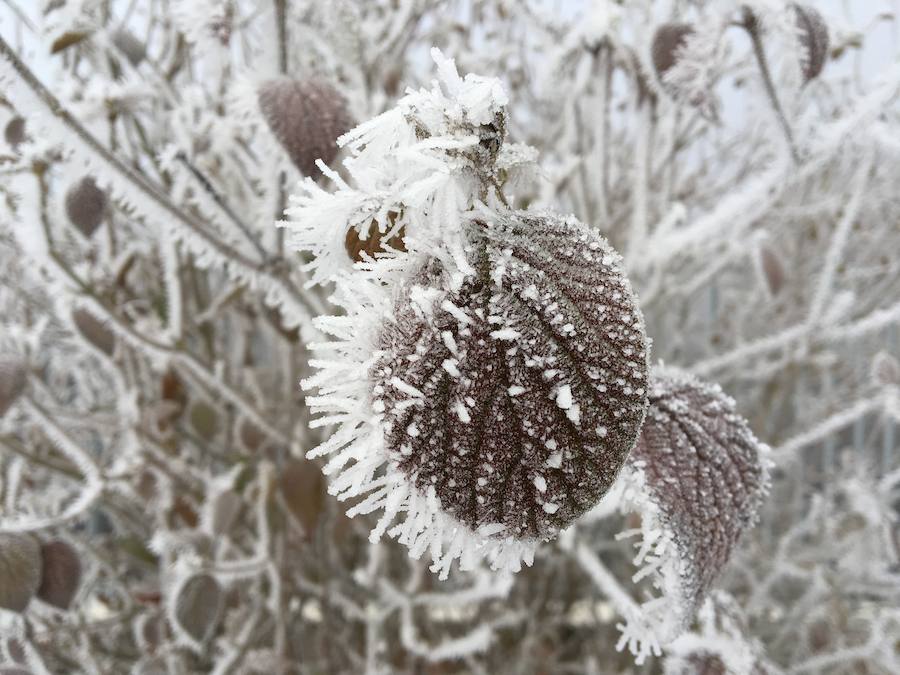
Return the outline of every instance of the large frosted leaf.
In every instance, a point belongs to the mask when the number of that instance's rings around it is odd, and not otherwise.
[[[672,539],[676,554],[671,569],[665,570],[674,588],[666,588],[666,593],[675,593],[683,624],[691,619],[730,557],[742,533],[753,524],[767,485],[766,447],[757,440],[742,417],[736,413],[734,403],[718,386],[703,383],[688,375],[669,372],[654,373],[649,399],[650,407],[631,460],[642,469],[651,502],[658,507],[660,524]]]
[[[69,544],[63,541],[57,540],[41,545],[42,562],[41,583],[36,595],[43,601],[59,609],[68,610],[79,589],[82,574],[80,557],[75,549]]]
[[[385,354],[374,367],[376,406],[383,406],[387,446],[400,470],[424,493],[433,486],[442,509],[474,529],[487,525],[503,525],[502,536],[546,539],[595,504],[610,486],[634,444],[646,409],[647,350],[643,321],[617,255],[602,238],[577,221],[550,215],[518,212],[490,224],[480,224],[481,237],[470,258],[477,271],[452,289],[449,277],[434,262],[399,294],[394,320],[385,327],[380,342]]]

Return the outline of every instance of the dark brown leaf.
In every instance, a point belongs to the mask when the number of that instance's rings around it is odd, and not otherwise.
[[[79,555],[69,543],[57,540],[41,545],[42,561],[41,580],[37,595],[41,600],[59,609],[68,610],[79,588],[81,579],[81,564]]]

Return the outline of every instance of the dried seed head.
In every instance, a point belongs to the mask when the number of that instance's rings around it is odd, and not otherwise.
[[[25,141],[26,137],[25,128],[26,128],[25,121],[22,117],[16,116],[7,123],[4,134],[6,143],[14,150]]]
[[[383,253],[387,250],[384,246],[388,246],[397,251],[405,252],[405,228],[402,227],[384,243],[384,234],[379,229],[377,221],[373,220],[370,225],[365,239],[361,239],[359,231],[353,226],[348,230],[345,240],[345,247],[351,260],[355,262],[361,262],[365,260],[364,255],[373,258],[378,254]],[[396,212],[389,212],[387,228],[392,228],[397,218]]]
[[[828,28],[821,14],[811,6],[794,3],[792,7],[795,13],[799,40],[804,52],[801,62],[804,78],[807,83],[818,76],[823,69],[828,57],[829,43],[829,37]]]
[[[78,590],[81,579],[81,562],[78,554],[72,546],[66,542],[57,540],[41,545],[42,562],[40,586],[36,595],[43,601],[62,610],[68,610]]]
[[[65,209],[68,217],[72,224],[86,237],[92,236],[102,223],[106,215],[107,203],[106,193],[99,188],[93,178],[88,176],[82,179],[71,187],[65,196]]]
[[[41,577],[41,550],[38,541],[27,534],[7,533],[0,533],[0,607],[15,612],[23,612],[39,588]]]
[[[130,31],[126,29],[122,29],[115,32],[112,37],[112,42],[126,57],[133,66],[137,66],[143,61],[146,56],[146,49],[144,44]]]
[[[716,386],[703,383],[690,376],[664,372],[654,375],[650,392],[650,407],[632,458],[642,466],[650,499],[659,507],[661,524],[670,535],[677,550],[679,597],[684,623],[690,621],[733,551],[741,534],[753,524],[767,486],[768,476],[764,461],[765,446],[756,439],[744,419],[735,412],[734,402]]]
[[[174,601],[174,617],[177,623],[177,627],[184,631],[195,643],[202,644],[207,642],[211,638],[215,631],[222,613],[224,602],[223,591],[218,581],[210,575],[203,573],[191,577],[178,589]]]
[[[0,418],[2,418],[24,390],[27,382],[27,376],[25,368],[20,359],[9,355],[0,355]]]
[[[315,161],[319,158],[329,165],[337,153],[336,139],[353,127],[345,97],[329,83],[316,79],[301,81],[283,78],[266,82],[258,88],[259,107],[269,127],[286,151],[295,165],[304,175],[312,176],[318,173]]]
[[[73,311],[72,318],[77,329],[84,339],[98,349],[108,355],[112,355],[115,347],[115,334],[104,324],[97,319],[91,312],[81,309],[77,309]]]
[[[662,24],[656,31],[652,42],[651,53],[652,61],[658,77],[662,82],[666,72],[670,70],[678,61],[679,52],[689,38],[695,31],[694,27],[687,23],[672,23]]]
[[[517,212],[483,228],[484,248],[475,265],[480,271],[454,291],[436,262],[425,269],[400,293],[393,321],[385,326],[380,340],[384,355],[371,370],[377,407],[383,407],[386,445],[398,468],[423,492],[434,489],[442,509],[473,529],[498,524],[505,526],[502,536],[529,539],[549,538],[595,504],[610,486],[635,442],[646,408],[647,347],[642,318],[616,254],[600,236],[577,221],[552,215]]]

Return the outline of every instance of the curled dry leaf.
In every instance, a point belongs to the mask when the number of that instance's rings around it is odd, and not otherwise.
[[[77,552],[69,543],[57,540],[41,545],[42,562],[41,580],[37,595],[41,600],[61,610],[68,610],[79,589],[82,574],[80,558]]]
[[[303,81],[282,78],[264,82],[257,91],[260,109],[270,129],[287,152],[295,166],[306,176],[317,175],[316,159],[320,159],[328,165],[337,154],[336,139],[354,126],[345,98],[334,86],[320,79],[312,79]]]
[[[0,533],[0,607],[15,612],[23,612],[36,592],[41,580],[41,550],[38,541],[29,535],[14,533]]]
[[[549,538],[595,504],[609,488],[635,442],[647,406],[647,348],[642,317],[616,254],[600,236],[573,218],[517,212],[482,227],[483,247],[476,273],[454,290],[436,263],[422,270],[400,295],[393,320],[382,330],[381,345],[384,355],[371,370],[377,409],[383,409],[386,445],[395,464],[423,494],[433,489],[442,509],[475,530],[487,525],[502,525],[503,536],[529,540]]]
[[[0,355],[0,417],[3,417],[23,392],[27,382],[27,374],[24,366],[19,358],[11,355]]]
[[[91,237],[103,222],[106,215],[107,205],[107,197],[105,192],[99,188],[93,178],[88,176],[75,183],[68,191],[65,198],[65,209],[70,222],[86,237]]]
[[[684,46],[688,38],[693,34],[695,29],[691,24],[671,22],[661,25],[654,35],[651,48],[651,58],[658,77],[662,81],[666,72],[670,70],[677,62],[680,51]]]
[[[796,3],[791,5],[795,14],[799,40],[804,52],[801,62],[804,78],[807,83],[818,76],[823,69],[828,57],[829,45],[829,37],[828,28],[821,14],[814,8],[808,5]]]
[[[223,611],[224,599],[223,589],[217,580],[211,575],[203,573],[192,576],[178,589],[175,599],[174,614],[178,625],[196,644],[203,644],[211,638],[215,631]]]
[[[735,412],[734,402],[718,386],[703,383],[688,375],[662,371],[654,374],[650,391],[650,407],[631,460],[643,470],[650,501],[659,508],[660,527],[670,536],[675,549],[674,568],[661,570],[667,576],[666,590],[679,596],[673,599],[681,610],[683,625],[690,621],[730,557],[741,534],[753,524],[767,486],[766,446],[756,439],[745,420]]]
[[[313,462],[303,459],[291,459],[282,470],[278,480],[279,488],[285,503],[290,512],[302,526],[307,536],[312,536],[324,508],[326,495],[326,482],[319,467]]]
[[[84,339],[102,352],[110,356],[113,354],[115,346],[115,335],[112,330],[94,316],[91,312],[80,308],[73,311],[72,315],[72,319],[77,329]]]

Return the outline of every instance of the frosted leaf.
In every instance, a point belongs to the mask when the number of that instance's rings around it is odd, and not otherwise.
[[[791,6],[795,13],[799,41],[803,51],[801,62],[805,83],[815,79],[822,71],[828,57],[829,45],[829,37],[828,28],[821,14],[814,8],[808,5],[793,3]]]
[[[264,82],[258,89],[259,107],[273,133],[284,148],[297,168],[306,176],[317,175],[316,159],[321,159],[326,164],[330,164],[337,154],[336,140],[353,126],[344,96],[329,83],[316,79],[302,81],[283,78]]]
[[[202,644],[209,640],[215,631],[223,610],[224,601],[222,588],[217,580],[210,575],[204,573],[190,577],[177,591],[175,598],[174,615],[177,622],[177,627],[184,631],[196,644]]]
[[[26,372],[21,360],[10,355],[0,355],[0,418],[2,418],[22,393],[25,388],[27,380]]]
[[[69,189],[65,198],[65,208],[67,216],[74,226],[86,237],[90,237],[101,225],[106,215],[107,205],[107,194],[99,188],[93,178],[88,176],[80,180]]]
[[[43,601],[61,610],[68,610],[78,590],[81,580],[81,564],[79,555],[71,545],[63,541],[56,540],[41,545],[42,564],[40,585],[36,595]]]
[[[884,351],[879,351],[873,359],[871,368],[872,376],[877,384],[883,386],[900,386],[900,362],[892,355]]]
[[[0,608],[16,612],[24,611],[40,585],[41,557],[40,547],[37,541],[29,535],[9,533],[0,533]]]
[[[9,121],[6,126],[4,132],[4,137],[7,144],[14,150],[26,139],[26,128],[25,121],[21,116],[16,116]]]
[[[479,271],[453,290],[438,264],[427,265],[400,294],[393,321],[385,326],[380,341],[384,353],[371,370],[377,406],[383,406],[386,445],[399,470],[424,493],[433,488],[442,509],[475,530],[487,525],[503,524],[503,535],[524,539],[548,539],[595,504],[609,488],[634,444],[646,407],[647,348],[642,319],[616,254],[604,240],[576,220],[517,211],[483,227],[485,247],[472,264]]]
[[[72,319],[75,326],[84,339],[99,350],[108,355],[112,355],[115,347],[115,334],[104,324],[100,321],[89,311],[82,309],[75,309],[72,314]]]
[[[132,32],[126,29],[119,29],[112,36],[112,41],[116,48],[122,52],[133,66],[137,66],[143,61],[146,56],[146,48],[143,42],[138,39]]]
[[[787,274],[784,263],[780,255],[768,240],[762,239],[756,249],[756,265],[758,274],[769,296],[774,298],[782,290],[787,280]]]
[[[689,36],[693,34],[695,29],[690,23],[665,23],[657,29],[652,41],[651,54],[653,65],[661,81],[666,73],[674,66],[678,59],[679,53],[684,47]]]
[[[321,471],[315,463],[302,459],[292,459],[284,468],[279,477],[279,489],[289,512],[300,524],[308,537],[312,537],[324,509],[326,493],[326,483]]]
[[[756,439],[745,420],[735,412],[734,402],[717,386],[701,382],[691,376],[667,371],[654,372],[649,396],[650,406],[632,457],[633,463],[642,469],[650,501],[658,508],[658,525],[674,543],[674,569],[663,569],[666,594],[670,594],[683,625],[689,623],[729,558],[743,532],[753,524],[767,486],[766,446]]]

